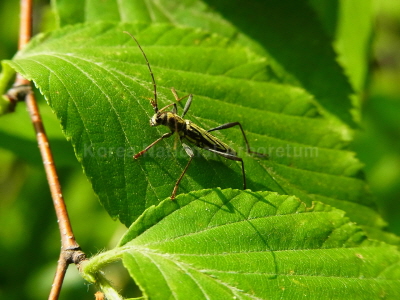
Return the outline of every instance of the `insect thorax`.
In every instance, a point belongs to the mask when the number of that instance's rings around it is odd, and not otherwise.
[[[169,127],[169,129],[173,132],[180,132],[185,131],[186,125],[185,120],[176,114],[172,112],[163,112],[160,114],[154,114],[150,121],[151,126],[155,126],[162,125]]]

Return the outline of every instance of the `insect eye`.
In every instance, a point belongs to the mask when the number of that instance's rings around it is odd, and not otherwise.
[[[163,115],[159,115],[157,118],[157,123],[160,124],[164,124],[165,122],[165,120],[167,116],[164,114]]]

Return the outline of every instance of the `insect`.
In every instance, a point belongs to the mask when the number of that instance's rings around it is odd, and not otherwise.
[[[144,149],[132,157],[137,159],[162,140],[171,136],[175,133],[179,136],[182,146],[189,157],[189,160],[175,184],[170,198],[174,199],[181,181],[194,157],[193,151],[187,143],[189,143],[231,160],[241,162],[243,181],[243,189],[246,189],[246,180],[243,159],[237,156],[236,151],[209,132],[230,128],[234,126],[239,126],[243,135],[244,140],[246,144],[247,152],[263,156],[265,155],[250,150],[249,144],[242,126],[239,122],[233,122],[224,124],[208,130],[204,129],[184,118],[189,109],[194,95],[190,94],[180,98],[174,88],[170,89],[176,101],[160,109],[158,108],[156,82],[149,62],[144,51],[135,37],[128,32],[124,32],[131,36],[134,39],[142,53],[146,62],[152,79],[154,95],[150,102],[153,108],[155,113],[150,120],[150,127],[162,125],[169,128],[170,132],[164,134]],[[177,107],[176,103],[188,97],[181,116],[177,115]],[[172,110],[167,112],[167,108],[172,106]]]

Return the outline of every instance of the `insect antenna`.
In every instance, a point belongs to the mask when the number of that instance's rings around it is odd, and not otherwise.
[[[139,43],[134,36],[130,33],[126,31],[123,32],[127,34],[128,34],[137,44],[143,55],[145,59],[151,76],[153,84],[154,89],[153,94],[154,92],[154,99],[151,100],[151,105],[152,105],[155,112],[156,113],[158,112],[157,97],[156,83],[151,67],[149,62],[147,58],[145,53]]]

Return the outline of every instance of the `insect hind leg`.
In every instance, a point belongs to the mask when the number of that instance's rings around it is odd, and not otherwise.
[[[235,155],[228,153],[222,152],[209,148],[204,148],[204,149],[219,155],[225,158],[236,161],[240,161],[242,166],[243,185],[243,189],[246,189],[246,179],[245,175],[244,164],[243,159]]]
[[[256,154],[256,155],[264,157],[267,156],[267,155],[253,151],[251,150],[245,133],[240,122],[230,122],[232,123],[227,123],[214,128],[208,130],[208,132],[210,132],[218,130],[227,129],[238,125],[240,128],[244,139],[246,144],[246,149],[248,153]]]

